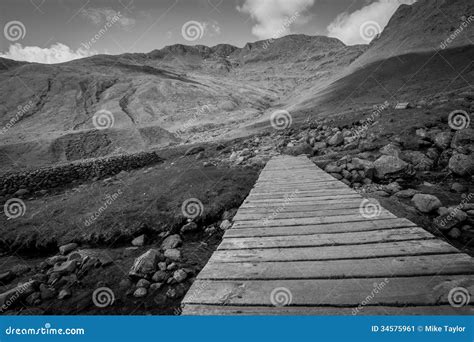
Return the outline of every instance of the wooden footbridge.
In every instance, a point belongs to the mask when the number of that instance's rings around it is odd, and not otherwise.
[[[278,156],[268,162],[253,189],[235,216],[233,227],[225,233],[223,241],[199,275],[182,302],[183,315],[254,315],[271,314],[294,315],[353,315],[474,314],[474,259],[406,219],[399,218],[380,206],[376,200],[365,199],[356,192],[320,169],[305,157]]]

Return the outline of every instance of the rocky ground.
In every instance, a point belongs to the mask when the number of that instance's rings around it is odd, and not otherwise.
[[[162,161],[155,165],[124,171],[97,179],[79,180],[32,192],[28,190],[16,195],[25,203],[28,215],[8,220],[1,218],[2,250],[0,280],[0,303],[7,314],[179,314],[179,302],[220,241],[225,230],[231,227],[233,215],[250,190],[267,160],[276,154],[307,155],[318,166],[367,197],[374,198],[398,216],[407,218],[472,255],[474,251],[474,205],[473,201],[474,143],[474,130],[468,127],[453,127],[448,117],[454,103],[439,102],[406,105],[397,111],[392,103],[351,114],[355,119],[349,123],[343,113],[331,120],[315,121],[310,119],[281,130],[273,129],[244,138],[230,141],[179,147],[156,151]],[[94,217],[105,193],[115,199]],[[464,94],[464,106],[472,106],[473,94]],[[184,202],[197,199],[185,210]]]

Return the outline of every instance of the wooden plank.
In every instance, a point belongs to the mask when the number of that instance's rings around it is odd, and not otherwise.
[[[409,305],[413,306],[440,305],[447,305],[449,291],[456,286],[462,286],[466,288],[474,286],[474,275],[462,275],[460,276],[431,276],[387,278],[342,279],[300,280],[280,280],[276,281],[270,280],[226,281],[202,280],[196,280],[183,300],[183,304],[210,304],[233,305],[251,305],[272,306],[272,293],[276,290],[281,292],[285,291],[291,299],[289,306],[319,306],[323,305],[342,306],[357,306],[372,295],[372,303],[387,305]],[[195,291],[200,295],[189,295]],[[374,294],[375,289],[379,290]]]
[[[459,252],[456,249],[447,243],[440,240],[416,240],[411,241],[380,243],[357,245],[353,245],[349,248],[347,245],[339,246],[333,246],[290,248],[252,249],[226,250],[217,250],[212,256],[212,260],[218,262],[256,262],[279,261],[327,260],[350,259],[375,258],[393,256],[439,254],[447,254]]]
[[[360,200],[356,200],[351,202],[346,202],[340,203],[338,202],[331,204],[324,203],[316,205],[306,205],[290,206],[288,205],[283,208],[283,212],[306,212],[310,211],[314,212],[319,211],[330,211],[344,209],[359,209],[360,205]],[[263,215],[272,213],[282,207],[273,205],[274,206],[252,207],[245,207],[243,206],[239,209],[237,214],[256,214],[258,213]],[[236,218],[233,219],[236,220]]]
[[[418,227],[406,228],[388,230],[383,230],[372,232],[365,232],[330,234],[319,234],[300,236],[266,237],[261,237],[257,239],[252,237],[248,238],[232,238],[226,237],[219,246],[218,250],[246,249],[265,248],[309,247],[343,245],[348,245],[383,242],[412,240],[431,239],[435,238],[433,235]]]
[[[295,315],[299,316],[348,315],[359,315],[363,316],[368,315],[428,315],[474,315],[474,306],[467,306],[456,308],[449,305],[431,306],[396,306],[368,305],[358,309],[355,307],[309,307],[305,306],[293,307],[257,306],[212,305],[190,304],[186,304],[183,308],[182,315],[249,315],[253,316],[260,315]]]
[[[356,203],[360,206],[361,200],[360,198],[354,197],[355,198],[341,199],[330,199],[311,202],[310,203],[306,202],[298,202],[300,203],[288,202],[285,207],[285,208],[305,206],[310,206],[316,208],[323,207],[324,205],[337,207],[335,206],[339,204]],[[275,202],[269,202],[245,203],[245,202],[241,205],[240,209],[257,208],[270,208],[274,207],[276,208],[281,207],[281,203]]]
[[[237,213],[235,217],[234,216],[234,221],[258,221],[265,220],[265,221],[278,219],[291,219],[289,218],[297,219],[301,218],[324,217],[338,216],[349,215],[361,215],[359,207],[350,209],[346,208],[338,209],[328,209],[320,210],[304,211],[300,211],[286,212],[286,207],[282,205],[282,207],[275,209],[266,215],[260,212],[256,213]],[[385,209],[381,209],[380,213],[385,215],[385,217],[395,217],[390,212]]]
[[[242,237],[277,236],[304,235],[323,233],[359,232],[366,231],[373,231],[383,229],[395,229],[405,227],[412,227],[416,225],[409,220],[396,218],[398,219],[388,219],[372,221],[364,221],[345,223],[337,223],[313,225],[297,226],[262,227],[262,225],[246,228],[227,230],[224,237]]]
[[[379,258],[375,260],[357,259],[314,261],[274,262],[252,263],[248,262],[236,263],[221,263],[211,260],[203,269],[199,275],[199,279],[214,280],[221,280],[226,279],[230,280],[267,279],[326,279],[349,278],[358,278],[406,276],[449,275],[474,274],[474,259],[465,254],[452,254]]]
[[[353,194],[341,195],[326,195],[311,197],[300,198],[296,201],[295,199],[295,202],[318,202],[327,200],[331,200],[350,199],[358,198],[362,200],[362,197],[356,193]],[[284,203],[286,199],[246,199],[243,203]]]
[[[328,189],[326,190],[317,190],[302,192],[298,192],[266,193],[252,192],[247,198],[247,200],[262,199],[284,199],[288,198],[293,200],[306,198],[309,197],[313,197],[334,195],[357,194],[356,192],[345,189]]]
[[[266,221],[265,226],[297,226],[315,224],[334,223],[338,222],[341,223],[346,222],[363,221],[368,220],[359,213],[354,215],[321,216],[310,217],[304,218],[292,218],[274,219]],[[233,229],[245,228],[258,226],[262,226],[265,218],[258,220],[238,221],[233,224]],[[370,219],[372,220],[377,220],[389,218],[396,218],[396,216],[387,211],[386,212],[382,212],[377,216]]]

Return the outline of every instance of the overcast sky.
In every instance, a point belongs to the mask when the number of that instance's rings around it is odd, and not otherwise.
[[[242,47],[246,42],[277,37],[292,33],[302,33],[310,35],[327,35],[339,38],[346,44],[367,44],[376,32],[383,29],[391,16],[401,3],[411,4],[416,0],[113,0],[0,0],[0,23],[4,31],[0,38],[0,57],[46,63],[56,63],[100,53],[117,54],[128,52],[147,52],[173,44],[204,45],[213,46],[220,43],[226,43]]]

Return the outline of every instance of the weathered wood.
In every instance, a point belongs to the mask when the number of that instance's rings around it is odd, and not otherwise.
[[[226,237],[217,250],[243,249],[270,248],[305,247],[348,245],[382,242],[387,242],[411,240],[432,239],[436,239],[433,235],[418,227],[412,228],[405,228],[393,230],[384,230],[373,232],[366,232],[331,234],[319,234],[300,236],[266,237],[261,237],[257,239],[253,238],[232,238]]]
[[[346,278],[355,278],[407,276],[443,275],[474,274],[474,259],[464,253],[451,254],[378,258],[369,262],[365,259],[354,259],[315,261],[269,262],[256,263],[248,262],[222,264],[211,259],[199,275],[199,279],[207,279],[220,280],[224,279],[235,280],[262,279],[323,279]]]
[[[383,314],[413,315],[422,314],[474,314],[473,306],[469,304],[459,309],[449,306],[448,293],[454,286],[474,290],[474,259],[403,218],[398,218],[374,201],[372,210],[364,210],[366,203],[361,195],[317,167],[305,157],[280,156],[270,160],[262,172],[255,186],[237,212],[232,228],[226,231],[222,242],[198,276],[183,300],[183,314],[195,315],[248,314],[326,315]],[[271,296],[275,289],[282,290],[292,298],[286,307],[275,306]]]

